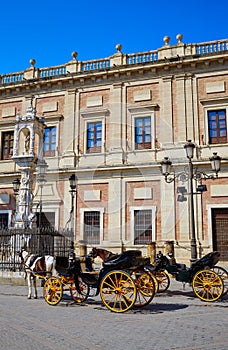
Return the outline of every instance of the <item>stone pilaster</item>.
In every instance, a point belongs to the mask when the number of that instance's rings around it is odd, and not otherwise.
[[[114,165],[123,164],[124,160],[124,155],[122,141],[122,114],[123,110],[122,105],[122,83],[114,84],[113,85],[110,91],[110,102],[111,100],[110,109],[110,117],[109,132],[112,136],[110,139],[109,148],[107,157],[106,162],[109,165]]]
[[[176,101],[177,113],[176,118],[177,118],[176,122],[178,133],[178,139],[174,141],[183,142],[187,141],[186,140],[187,135],[186,126],[186,104],[185,83],[185,74],[182,75],[180,75],[176,76]]]
[[[71,167],[75,167],[76,161],[76,149],[78,142],[78,136],[77,138],[78,132],[77,128],[78,122],[77,124],[79,109],[79,93],[74,90],[66,91],[65,98],[64,122],[64,137],[62,138],[63,148],[62,158],[60,161],[60,167],[67,168]]]
[[[172,95],[172,76],[168,76],[163,78],[160,85],[161,101],[161,113],[160,130],[165,130],[165,132],[160,132],[160,137],[158,141],[161,143],[173,143],[174,138],[173,117],[173,111],[172,104],[173,106]]]

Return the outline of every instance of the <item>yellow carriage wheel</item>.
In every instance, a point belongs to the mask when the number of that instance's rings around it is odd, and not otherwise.
[[[63,293],[63,289],[61,281],[57,278],[55,277],[51,277],[46,280],[46,281],[43,288],[43,295],[46,302],[50,305],[56,305],[61,301]]]
[[[224,286],[223,294],[222,294],[223,296],[227,294],[228,290],[228,274],[225,268],[218,266],[216,266],[210,269],[215,272],[215,273],[219,275],[223,282]]]
[[[152,278],[155,286],[155,293],[157,293],[159,288],[159,284],[158,280],[154,274],[149,271],[148,272]]]
[[[165,271],[158,271],[153,273],[158,282],[158,293],[162,293],[166,291],[169,288],[170,284],[170,279],[168,275]]]
[[[132,276],[136,286],[137,291],[137,295],[136,300],[134,304],[135,307],[142,307],[149,304],[152,300],[154,298],[155,292],[155,286],[154,281],[151,275],[148,273],[144,271],[137,270],[133,272]]]
[[[71,296],[74,301],[78,303],[80,303],[86,301],[89,295],[90,289],[88,285],[78,276],[79,292],[77,289],[75,285],[75,282],[72,283],[70,289]]]
[[[100,289],[100,295],[103,302],[106,307],[115,312],[122,313],[130,309],[134,305],[136,298],[137,294],[137,290],[134,282],[130,275],[127,272],[119,270],[115,270],[110,272],[105,275],[101,282]]]
[[[194,292],[197,297],[204,301],[211,302],[218,300],[221,296],[222,296],[224,287],[223,282],[219,275],[214,272],[215,271],[207,270],[202,270],[198,272],[197,272],[193,278],[192,283],[192,287]]]

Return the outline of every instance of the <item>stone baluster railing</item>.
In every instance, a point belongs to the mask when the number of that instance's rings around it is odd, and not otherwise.
[[[0,75],[0,84],[8,84],[18,82],[18,81],[22,81],[23,79],[23,73],[19,72],[21,73],[18,73],[8,74]]]
[[[151,51],[139,53],[133,54],[128,54],[127,57],[127,64],[131,65],[132,64],[138,64],[142,63],[153,62],[158,60],[158,52],[157,50],[155,51]]]
[[[100,59],[102,60],[97,60],[87,61],[81,62],[81,70],[84,71],[91,71],[101,69],[109,68],[110,66],[110,60],[108,59]]]
[[[197,44],[196,45],[196,53],[199,54],[203,54],[214,53],[223,51],[228,50],[228,41],[227,39],[225,40],[208,42]]]
[[[117,52],[108,58],[85,61],[78,61],[76,52],[72,52],[72,60],[63,65],[38,69],[39,68],[35,68],[35,59],[30,59],[31,66],[22,72],[9,74],[0,75],[0,85],[5,85],[33,79],[55,77],[72,74],[79,73],[92,72],[116,67],[117,66],[143,64],[153,62],[166,58],[185,56],[194,54],[203,55],[211,53],[217,53],[228,50],[228,39],[221,40],[217,41],[205,42],[197,44],[188,44],[186,45],[182,43],[182,36],[179,35],[179,41],[177,45],[170,46],[167,38],[164,45],[160,49],[152,51],[142,52],[131,54],[122,54],[121,51],[122,48],[120,44],[116,45]]]
[[[41,78],[44,77],[61,76],[60,75],[66,74],[66,65],[64,65],[60,66],[52,67],[40,69],[40,75],[39,75]]]

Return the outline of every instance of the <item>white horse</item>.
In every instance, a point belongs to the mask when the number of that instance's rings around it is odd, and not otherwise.
[[[36,276],[47,277],[47,278],[53,275],[57,275],[57,272],[55,268],[55,259],[53,256],[47,255],[41,256],[33,254],[31,254],[27,251],[23,249],[22,249],[19,255],[21,257],[25,270],[25,278],[27,278],[28,284],[28,299],[31,299],[32,293],[32,280],[33,278],[34,295],[34,299],[37,299],[37,293]]]

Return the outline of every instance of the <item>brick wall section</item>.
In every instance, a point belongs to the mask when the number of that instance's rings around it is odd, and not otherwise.
[[[85,111],[92,112],[98,110],[110,109],[110,91],[111,90],[107,89],[103,90],[87,92],[80,93],[79,107],[80,111]],[[86,143],[85,126],[85,122],[82,116],[80,114],[79,129],[79,141],[78,139],[79,146],[79,151],[84,154],[84,149],[86,148],[84,144],[85,141]],[[87,107],[87,99],[90,97],[94,97],[96,96],[102,96],[102,102],[103,100],[102,106],[92,107]],[[109,121],[107,118],[106,122],[106,126],[105,124],[106,129],[105,131],[107,143],[106,142],[106,147],[108,147],[109,134],[108,129],[109,131]],[[89,114],[88,112],[88,116],[89,118]]]
[[[37,108],[37,115],[40,116],[43,114],[42,108],[44,104],[48,103],[49,102],[57,102],[57,111],[52,111],[48,112],[48,111],[44,113],[44,116],[48,117],[48,115],[64,114],[64,104],[65,102],[64,95],[60,95],[62,96],[54,96],[46,97],[41,99],[37,99],[36,110]]]
[[[215,77],[201,78],[200,77],[197,81],[198,95],[199,99],[218,99],[222,97],[227,97],[228,77],[224,75],[219,75]],[[206,134],[205,133],[205,126],[204,128],[205,123],[204,118],[205,118],[204,113],[204,108],[203,104],[199,101],[198,103],[199,113],[199,122],[200,130],[199,128],[200,136],[200,144],[205,144],[206,141],[204,139],[202,135]],[[225,92],[209,93],[206,92],[206,84],[209,83],[217,83],[219,82],[225,82]],[[219,107],[219,102],[218,105]]]
[[[10,102],[0,103],[0,121],[4,121],[9,122],[9,119],[13,119],[14,122],[17,112],[20,112],[21,115],[23,111],[22,108],[22,101],[19,100],[19,101]],[[15,117],[12,116],[8,117],[4,117],[3,119],[2,115],[3,109],[8,108],[12,108],[10,107],[15,108]]]
[[[154,104],[158,104],[159,106],[160,100],[159,90],[159,86],[158,82],[153,84],[149,84],[139,85],[132,87],[127,87],[127,109],[129,106],[133,107],[133,106],[137,107],[149,105]],[[137,92],[142,91],[144,90],[150,90],[151,92],[151,99],[149,100],[143,101],[139,101],[135,102],[134,99],[134,93]],[[132,121],[131,114],[129,110],[127,110],[127,138],[130,146],[132,142],[132,137],[134,137],[134,135],[132,135]],[[159,123],[156,123],[156,129],[155,134],[157,139],[159,139]],[[156,120],[159,120],[159,109],[156,109],[155,116]],[[146,108],[145,110],[145,116],[146,114]]]
[[[227,185],[227,178],[223,178],[219,177],[219,183],[217,179],[216,181],[211,180],[207,180],[205,183],[207,187],[207,191],[203,193],[203,210],[202,214],[203,224],[203,235],[205,240],[209,239],[208,238],[208,212],[206,208],[207,205],[209,204],[213,206],[214,205],[220,205],[227,204],[228,206],[228,198],[226,197],[216,196],[211,197],[211,193],[210,186],[217,185]]]
[[[89,97],[102,96],[102,102],[103,100],[102,108],[109,108],[110,100],[110,90],[108,89],[103,89],[105,90],[92,91],[88,92],[84,92],[80,93],[80,110],[87,110],[85,109],[92,110],[101,108],[101,106],[95,107],[87,107],[87,98]]]
[[[142,181],[136,182],[132,182],[130,181],[126,183],[126,204],[125,208],[126,212],[125,211],[126,219],[126,241],[130,240],[130,226],[131,222],[130,211],[130,207],[135,206],[141,207],[146,206],[156,206],[157,210],[156,215],[156,230],[157,240],[161,239],[161,227],[160,206],[161,206],[160,199],[160,182],[158,181],[148,181],[144,182]],[[153,194],[152,199],[134,199],[134,189],[137,188],[152,188],[152,190]]]
[[[159,92],[159,84],[157,83],[152,83],[154,84],[149,84],[137,85],[132,87],[128,87],[127,90],[127,103],[128,105],[132,105],[135,104],[136,106],[149,104],[152,103],[159,103],[160,99]],[[142,91],[144,90],[151,90],[151,100],[141,101],[134,102],[134,93],[137,92]]]
[[[97,184],[93,184],[90,183],[86,184],[80,184],[78,185],[77,198],[77,206],[76,204],[77,209],[76,218],[77,216],[76,231],[76,240],[79,240],[80,224],[80,209],[83,208],[104,208],[104,239],[108,240],[108,185],[107,183]],[[88,191],[90,190],[100,190],[100,201],[84,201],[84,191]]]

